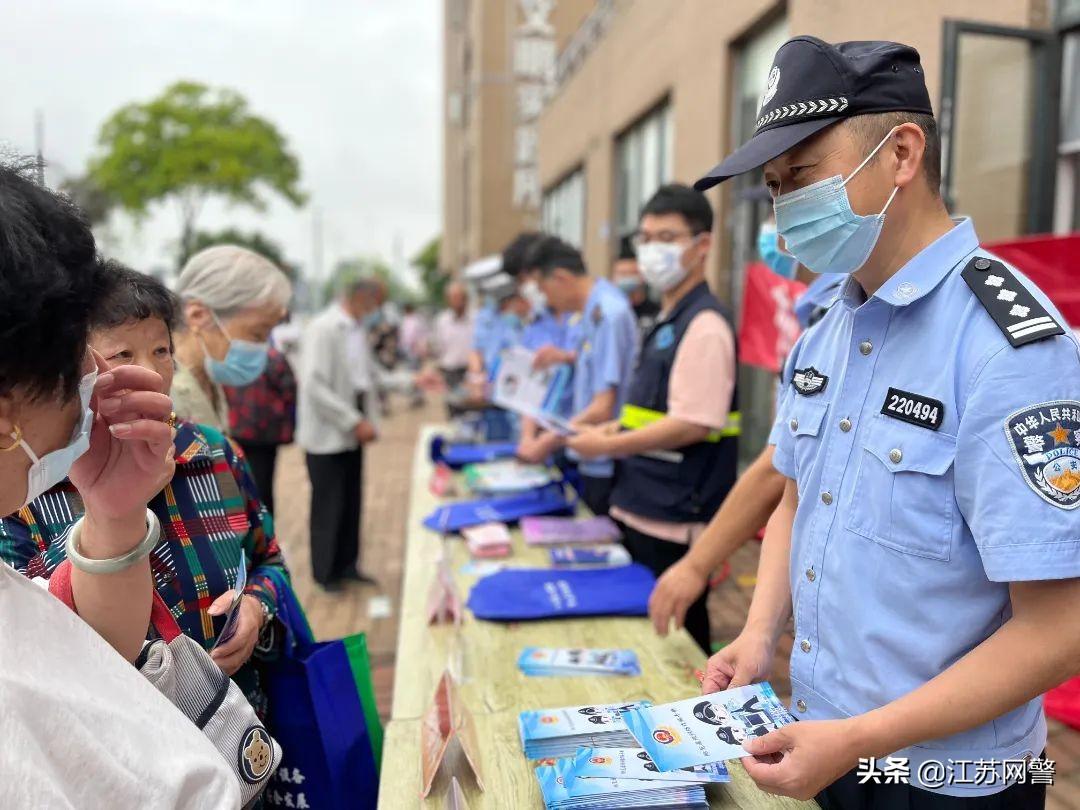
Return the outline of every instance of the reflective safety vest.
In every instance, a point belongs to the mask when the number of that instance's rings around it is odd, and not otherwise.
[[[611,502],[625,511],[655,519],[674,522],[706,522],[712,517],[735,482],[737,465],[737,443],[741,428],[737,390],[733,388],[728,420],[723,429],[712,431],[703,441],[675,450],[632,456],[618,461]],[[732,327],[729,313],[702,282],[681,299],[664,320],[660,320],[645,337],[620,421],[624,429],[639,429],[664,417],[668,408],[668,385],[676,354],[687,328],[698,313],[708,310],[716,312]]]

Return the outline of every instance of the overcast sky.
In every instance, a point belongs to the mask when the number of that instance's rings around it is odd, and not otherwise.
[[[283,245],[289,258],[311,267],[313,208],[323,212],[324,275],[339,257],[377,253],[392,261],[397,242],[404,257],[411,257],[440,228],[441,146],[441,2],[437,0],[160,0],[37,0],[8,4],[0,30],[0,140],[23,152],[33,151],[35,109],[45,113],[45,157],[52,165],[47,181],[84,171],[102,121],[125,102],[149,99],[180,78],[236,89],[247,98],[253,111],[275,122],[299,157],[308,204],[300,210],[276,200],[264,214],[218,204],[206,206],[197,225],[205,230],[229,226],[260,229]],[[142,269],[168,264],[179,233],[179,216],[174,206],[158,209],[139,230],[125,220],[111,224],[107,252]]]

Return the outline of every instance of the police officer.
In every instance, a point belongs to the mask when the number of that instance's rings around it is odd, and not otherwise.
[[[785,371],[774,465],[788,479],[781,503],[769,522],[752,606],[740,637],[710,660],[703,690],[710,692],[768,677],[778,637],[793,615],[796,641],[791,657],[792,711],[802,721],[747,743],[746,771],[764,790],[802,797],[818,796],[823,807],[1043,807],[1045,788],[1004,763],[1042,755],[1047,731],[1039,696],[1080,667],[1080,521],[1080,353],[1053,306],[1026,278],[981,248],[971,220],[951,220],[939,193],[940,143],[918,55],[911,47],[882,41],[829,44],[805,35],[786,42],[775,55],[754,136],[697,184],[701,189],[760,166],[774,199],[777,229],[790,254],[813,271],[850,274],[836,303],[797,343]],[[858,759],[889,755],[907,759],[911,784],[859,784]],[[965,760],[996,763],[977,779]]]
[[[688,554],[736,480],[738,426],[735,337],[728,312],[712,295],[705,280],[706,259],[711,248],[712,208],[703,194],[686,186],[673,184],[661,187],[643,207],[635,240],[642,274],[662,299],[664,309],[643,344],[617,432],[601,430],[584,433],[568,443],[580,456],[606,455],[620,458],[610,513],[624,524],[624,542],[632,557],[660,576]],[[710,632],[704,587],[685,609],[685,628],[705,651],[709,650]]]
[[[638,335],[633,312],[625,296],[608,279],[589,276],[579,251],[559,238],[550,236],[537,242],[529,252],[527,264],[531,277],[539,286],[547,304],[558,314],[575,316],[579,324],[575,332],[578,341],[575,348],[571,423],[580,428],[607,422],[616,417],[626,399],[638,345]],[[580,461],[578,469],[583,482],[583,499],[594,514],[603,515],[609,511],[614,463],[610,457],[595,455]],[[561,438],[551,433],[543,433],[537,443],[549,452],[561,444]]]

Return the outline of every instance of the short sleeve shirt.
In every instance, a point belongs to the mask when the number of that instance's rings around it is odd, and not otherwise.
[[[916,256],[867,300],[853,278],[821,321],[800,338],[787,365],[776,427],[775,468],[796,483],[799,495],[791,543],[790,572],[796,639],[791,665],[793,699],[805,719],[833,718],[866,712],[923,685],[994,633],[1011,616],[1010,581],[1080,577],[1080,354],[1073,334],[1051,336],[1014,349],[960,274],[971,259],[984,255],[970,221],[963,220]],[[1047,735],[1040,700],[1034,700],[984,726],[900,752],[911,760],[913,778],[919,762],[931,759],[1008,759],[1041,752]],[[979,283],[993,285],[1004,302],[1023,285],[1059,324],[1062,318],[1042,293],[1015,270],[1010,281],[989,272]],[[957,796],[1000,791],[999,785],[949,785],[940,791]],[[1023,329],[1027,315],[1022,306],[1011,313]]]

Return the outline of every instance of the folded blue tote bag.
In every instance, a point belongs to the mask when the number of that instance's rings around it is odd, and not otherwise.
[[[368,715],[374,711],[373,695],[362,696],[356,666],[367,666],[365,645],[352,643],[357,637],[316,643],[294,592],[284,576],[272,575],[278,595],[278,618],[286,633],[284,648],[278,660],[265,664],[265,680],[269,709],[267,726],[283,747],[283,762],[263,795],[265,805],[326,810],[347,807],[375,810],[378,796],[378,770],[375,751],[382,738],[378,718],[365,715],[365,697],[370,705]],[[365,660],[356,662],[358,651]]]
[[[649,569],[639,563],[615,568],[590,570],[528,569],[507,569],[481,578],[472,588],[466,605],[477,618],[495,621],[517,621],[586,616],[646,616],[649,596],[655,584],[655,577]]]
[[[494,521],[512,524],[524,517],[545,515],[570,516],[575,513],[577,504],[576,497],[568,497],[563,482],[556,482],[538,488],[510,495],[474,499],[440,506],[424,519],[423,524],[425,528],[442,533],[455,532],[468,527]]]

